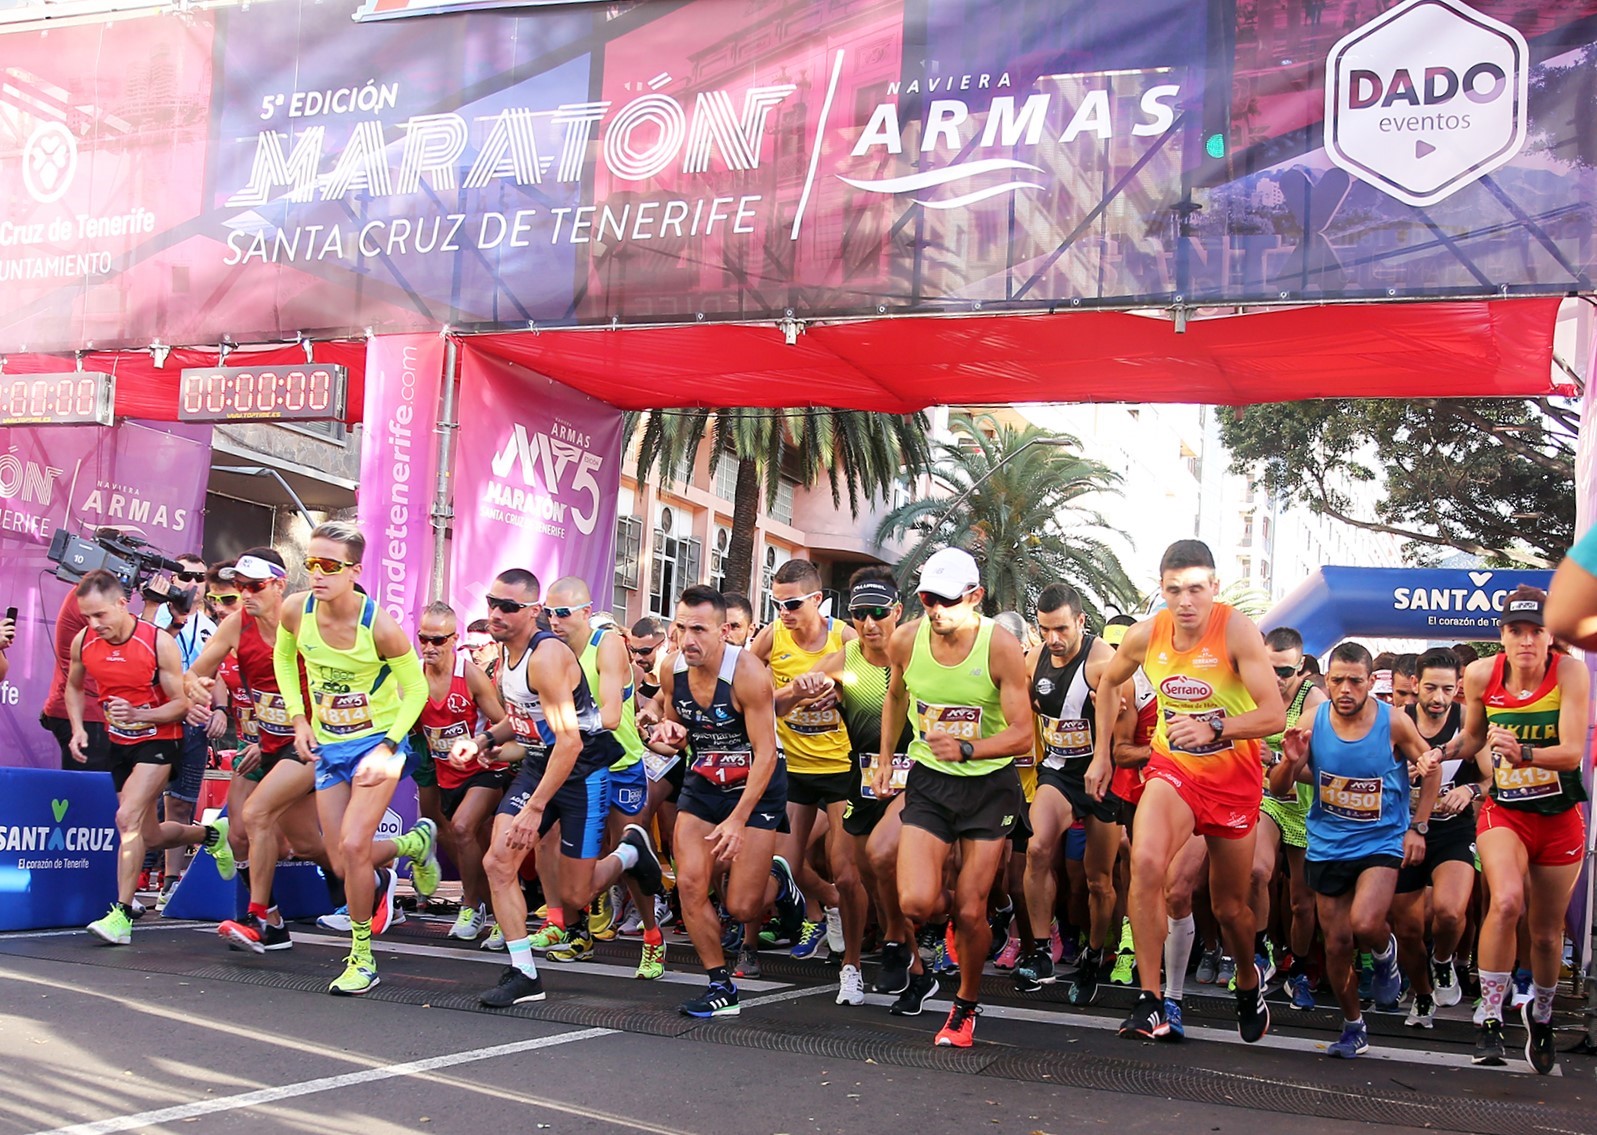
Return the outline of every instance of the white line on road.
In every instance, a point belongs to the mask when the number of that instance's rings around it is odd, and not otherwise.
[[[481,1061],[613,1035],[617,1030],[590,1028],[582,1030],[438,1056],[228,1096],[52,1129],[34,1135],[104,1135],[193,1119],[200,1116],[261,1106],[288,1099],[384,1080],[410,1076]]]
[[[12,940],[35,939],[76,936],[83,937],[87,940],[89,936],[84,928],[78,928],[0,933],[0,943]],[[183,921],[161,922],[147,926],[135,924],[134,933],[138,936],[161,931],[193,928],[204,924],[185,920]]]

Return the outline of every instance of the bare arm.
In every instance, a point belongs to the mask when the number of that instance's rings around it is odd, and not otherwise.
[[[908,694],[904,676],[912,651],[918,622],[912,622],[896,629],[889,641],[888,651],[890,672],[882,710],[881,739],[873,777],[873,789],[879,797],[886,797],[890,787],[894,749],[907,719],[908,709]]]
[[[482,669],[472,662],[467,661],[464,673],[465,679],[480,712],[494,725],[505,719],[506,713],[495,684]]]
[[[545,719],[555,734],[555,743],[550,747],[545,770],[526,807],[541,812],[569,777],[581,753],[582,743],[574,702],[575,677],[571,669],[581,670],[575,657],[563,643],[545,640],[527,661],[527,683],[539,696]]]
[[[775,771],[777,747],[771,680],[766,668],[753,658],[739,657],[733,680],[733,702],[744,715],[746,729],[754,754],[754,759],[744,788],[729,820],[744,826],[766,790]]]
[[[1267,738],[1285,729],[1285,709],[1262,635],[1251,620],[1238,616],[1227,621],[1227,643],[1237,670],[1256,708],[1238,715],[1226,717],[1220,739],[1230,741]]]
[[[1435,804],[1441,781],[1441,764],[1433,747],[1423,739],[1413,721],[1406,713],[1395,711],[1391,714],[1393,743],[1398,759],[1405,761],[1422,775],[1421,794],[1410,820],[1416,824],[1429,822]]]
[[[88,631],[85,627],[73,638],[68,648],[70,661],[66,682],[62,693],[69,722],[74,733],[81,733],[84,729],[84,708],[85,700],[84,681],[86,672],[81,659],[82,646]]]
[[[132,708],[127,715],[131,720],[149,724],[166,724],[183,720],[189,709],[189,702],[184,692],[181,649],[170,635],[156,635],[156,646],[159,684],[169,700],[161,706]]]
[[[1566,557],[1556,571],[1549,590],[1545,613],[1548,629],[1557,637],[1585,650],[1597,649],[1597,578],[1572,559]]]
[[[617,633],[606,633],[601,636],[597,652],[600,690],[595,691],[598,695],[602,727],[612,732],[620,727],[623,708],[623,693],[631,663],[629,652]]]
[[[1151,634],[1152,620],[1144,620],[1129,629],[1119,648],[1103,665],[1094,691],[1095,713],[1095,753],[1084,777],[1086,792],[1101,800],[1112,777],[1117,724],[1127,697],[1128,686],[1145,657]],[[1132,729],[1125,735],[1128,742],[1135,732],[1134,709]]]
[[[994,735],[974,741],[972,759],[1020,756],[1031,751],[1035,740],[1035,720],[1031,709],[1029,681],[1023,650],[1017,640],[1007,634],[989,636],[988,666],[990,677],[999,686],[1000,702],[1007,724],[1007,728]]]

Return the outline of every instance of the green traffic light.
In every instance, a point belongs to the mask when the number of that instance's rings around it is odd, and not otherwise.
[[[1224,135],[1220,133],[1216,133],[1209,136],[1205,143],[1205,149],[1208,156],[1215,159],[1224,158],[1226,151],[1226,143]]]

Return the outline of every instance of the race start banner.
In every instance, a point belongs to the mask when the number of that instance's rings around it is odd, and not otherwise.
[[[378,604],[406,628],[417,628],[429,594],[426,582],[431,577],[435,536],[431,515],[437,475],[437,427],[446,347],[441,335],[374,336],[367,347],[360,481],[357,498],[358,521],[368,540],[362,574],[363,582]]]
[[[8,651],[9,673],[0,686],[0,766],[60,768],[57,741],[41,727],[39,719],[56,670],[55,629],[57,614],[73,585],[58,579],[46,553],[58,529],[91,540],[97,528],[114,527],[145,541],[168,558],[202,549],[204,500],[209,472],[211,425],[123,422],[113,427],[79,426],[0,428],[0,608],[18,607],[17,639]],[[130,602],[135,613],[143,608],[137,595]]]
[[[952,313],[1565,294],[1592,289],[1597,127],[1587,80],[1597,62],[1597,0],[1538,5],[1506,0],[1118,0],[695,0],[488,7],[474,0],[280,0],[0,35],[10,159],[0,164],[0,351],[269,341],[354,334]]]
[[[558,383],[473,348],[468,342],[461,350],[458,452],[453,472],[455,512],[450,593],[462,624],[487,616],[484,599],[495,576],[508,568],[523,568],[536,574],[544,593],[557,578],[574,575],[585,579],[599,609],[608,604],[613,583],[622,440],[622,412]]]

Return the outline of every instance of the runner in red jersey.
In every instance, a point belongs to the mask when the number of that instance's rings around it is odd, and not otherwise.
[[[449,936],[473,942],[487,930],[489,893],[481,862],[492,837],[493,818],[511,779],[511,764],[497,759],[497,752],[451,760],[452,747],[503,719],[506,713],[491,680],[458,646],[457,614],[447,603],[435,602],[424,610],[416,637],[430,696],[417,722],[435,768],[442,814],[447,822],[440,832],[445,847],[461,875],[463,896],[458,917]]]
[[[232,582],[243,596],[242,609],[226,617],[187,673],[189,693],[196,706],[214,690],[214,679],[226,658],[236,657],[240,685],[249,707],[254,732],[236,763],[228,803],[248,835],[249,858],[238,861],[250,892],[249,910],[244,919],[223,921],[217,929],[222,938],[256,952],[288,950],[293,944],[271,895],[276,863],[286,849],[296,857],[319,863],[330,882],[336,906],[340,902],[312,797],[313,775],[294,750],[294,733],[274,670],[273,651],[287,574],[281,555],[267,546],[248,549],[234,565]],[[302,665],[300,675],[303,697],[306,684]]]
[[[178,757],[183,717],[189,705],[183,691],[180,653],[175,640],[131,615],[122,583],[106,570],[88,572],[76,589],[80,608],[88,626],[74,639],[64,698],[71,726],[70,755],[84,763],[88,738],[84,723],[86,675],[96,682],[111,744],[113,782],[119,799],[116,823],[120,838],[117,898],[106,915],[88,926],[89,932],[112,945],[130,944],[132,905],[139,871],[147,851],[197,844],[211,851],[225,880],[235,874],[225,819],[213,825],[162,823],[156,819],[156,805]]]

